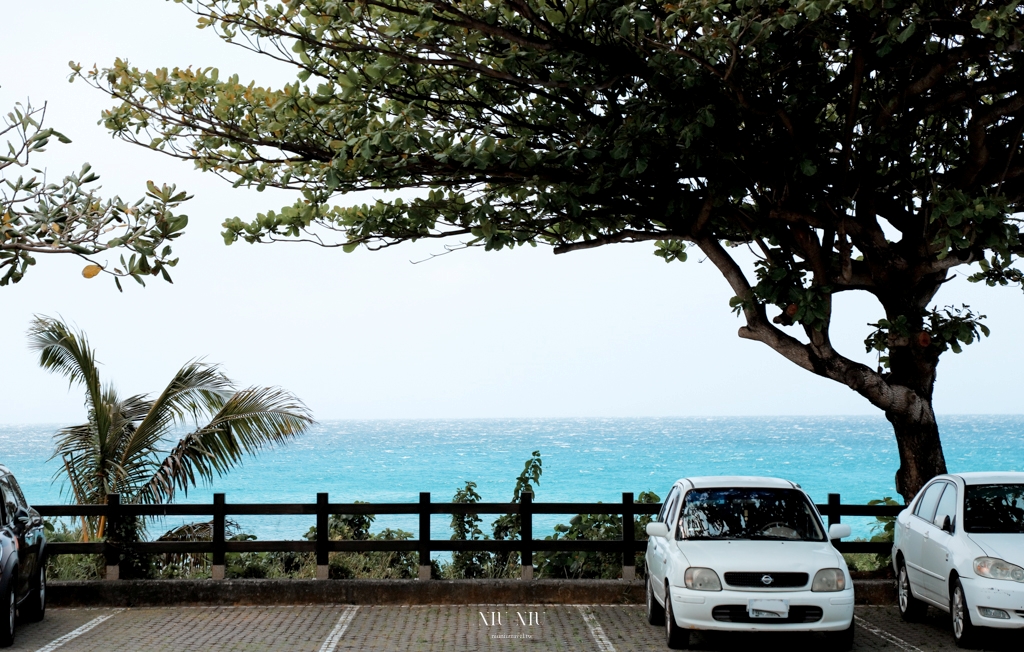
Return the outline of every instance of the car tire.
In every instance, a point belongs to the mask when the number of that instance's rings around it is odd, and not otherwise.
[[[23,604],[22,613],[25,621],[30,622],[37,622],[44,619],[46,607],[46,567],[45,562],[40,562],[36,580]]]
[[[665,610],[663,606],[658,603],[653,591],[650,576],[647,576],[645,583],[646,618],[649,624],[656,626],[660,626],[664,624],[665,616]]]
[[[846,630],[826,632],[825,635],[828,650],[833,650],[837,652],[847,652],[853,649],[855,630],[855,622],[852,618],[850,625]]]
[[[910,583],[906,563],[902,562],[899,565],[899,569],[897,577],[897,602],[900,614],[903,620],[907,622],[920,622],[924,617],[927,610],[927,604],[914,597]]]
[[[13,645],[15,633],[16,603],[14,591],[14,586],[17,578],[13,575],[9,579],[8,586],[0,597],[0,612],[2,612],[2,617],[0,617],[0,647],[8,647]]]
[[[950,600],[950,611],[954,638],[959,648],[972,648],[976,646],[978,635],[978,628],[971,622],[970,611],[961,582],[958,577],[954,580]]]
[[[690,632],[681,628],[676,624],[674,616],[672,612],[671,599],[667,586],[666,593],[664,617],[666,638],[666,644],[669,649],[678,650],[683,650],[688,649],[689,645]]]

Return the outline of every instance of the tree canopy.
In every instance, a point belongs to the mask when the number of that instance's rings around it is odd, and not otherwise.
[[[88,262],[81,273],[89,279],[105,272],[113,276],[119,289],[121,277],[131,277],[143,284],[145,275],[160,275],[170,283],[168,268],[177,265],[169,243],[183,233],[189,217],[172,212],[189,197],[172,186],[157,186],[150,180],[145,198],[129,203],[118,197],[102,199],[95,184],[99,177],[86,162],[77,173],[68,174],[58,181],[48,181],[46,171],[31,167],[33,157],[44,152],[53,139],[65,144],[71,142],[64,134],[44,126],[46,107],[36,108],[19,104],[0,122],[0,138],[8,137],[6,151],[0,153],[0,245],[0,286],[20,282],[38,255],[59,254],[78,256]],[[120,266],[110,267],[96,257],[117,248],[129,252],[129,259],[120,258]],[[8,176],[9,172],[23,173],[27,170],[32,176]]]
[[[934,304],[935,295],[957,267],[973,265],[971,279],[993,285],[1021,284],[1022,222],[1015,216],[1024,202],[1022,16],[1019,3],[873,0],[651,0],[627,3],[598,0],[312,0],[279,4],[249,0],[185,0],[203,27],[234,44],[296,68],[297,81],[275,90],[209,68],[139,70],[121,59],[108,68],[74,72],[117,100],[102,120],[120,138],[187,160],[238,185],[294,189],[302,194],[293,205],[250,218],[225,221],[225,241],[309,240],[325,246],[381,248],[412,240],[442,238],[488,250],[547,243],[558,253],[616,243],[650,241],[666,261],[685,260],[688,246],[712,261],[733,287],[732,307],[745,321],[739,336],[764,343],[800,367],[851,387],[883,411],[895,428],[901,462],[896,488],[908,499],[933,475],[946,469],[931,399],[939,357],[988,333],[974,310]],[[881,307],[864,346],[880,355],[875,369],[835,350],[829,338],[833,295],[850,291],[868,292]],[[354,207],[336,204],[337,195],[363,189],[418,191]],[[757,261],[744,269],[748,248]]]

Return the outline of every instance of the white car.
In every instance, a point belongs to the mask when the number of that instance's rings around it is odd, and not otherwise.
[[[972,646],[979,627],[1024,629],[1024,472],[1002,473],[964,473],[936,476],[897,517],[892,558],[896,572],[899,610],[906,621],[921,619],[929,604],[950,613],[955,639],[962,648]]]
[[[850,526],[835,524],[827,535],[816,507],[799,485],[782,479],[753,477],[698,477],[676,481],[655,521],[648,525],[646,598],[648,622],[655,625],[664,624],[668,648],[687,649],[691,630],[754,631],[825,631],[831,650],[850,650],[854,641],[854,591],[847,564],[829,540],[850,535]]]

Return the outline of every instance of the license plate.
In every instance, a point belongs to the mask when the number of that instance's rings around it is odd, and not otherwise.
[[[748,614],[751,619],[779,619],[788,617],[789,608],[789,604],[787,600],[752,600],[748,601]]]

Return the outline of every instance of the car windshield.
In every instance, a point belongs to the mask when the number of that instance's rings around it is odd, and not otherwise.
[[[964,526],[966,532],[981,533],[1024,533],[1024,484],[992,484],[990,485],[967,485],[965,495]]]
[[[824,541],[825,537],[816,511],[802,492],[794,489],[740,488],[693,489],[686,494],[680,516],[680,523],[685,537],[691,539],[739,539]]]

